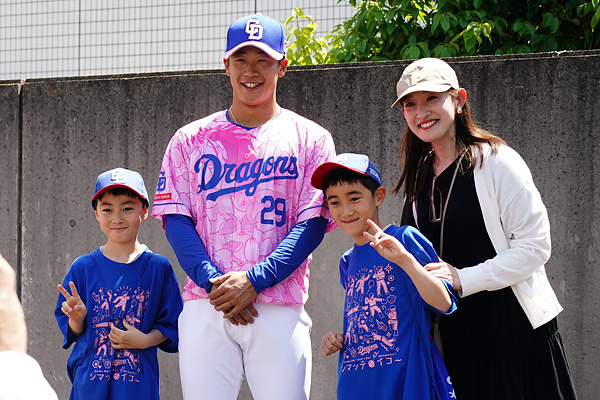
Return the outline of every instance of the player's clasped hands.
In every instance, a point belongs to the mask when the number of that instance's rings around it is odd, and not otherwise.
[[[64,314],[68,316],[71,320],[76,322],[83,321],[87,313],[87,307],[81,299],[76,288],[74,283],[71,281],[69,284],[71,291],[72,295],[61,285],[56,285],[61,294],[65,297],[66,301],[63,301],[61,309]]]
[[[330,331],[322,338],[321,351],[323,355],[328,356],[333,354],[340,350],[343,346],[344,342],[344,338],[342,334]]]
[[[252,303],[257,296],[257,294],[244,271],[233,271],[210,280],[213,286],[208,295],[211,305],[213,305],[216,311],[224,313],[224,318],[228,319],[233,325],[243,325],[252,324],[258,315],[257,311]]]

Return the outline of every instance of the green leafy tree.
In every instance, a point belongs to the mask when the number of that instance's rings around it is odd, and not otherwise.
[[[284,24],[286,29],[286,35],[289,45],[286,51],[286,57],[294,64],[306,65],[321,64],[332,62],[327,54],[331,49],[326,39],[316,36],[315,33],[317,26],[312,16],[304,14],[301,8],[296,8],[292,11],[292,15],[287,18]]]
[[[319,49],[325,62],[346,62],[403,59],[415,59],[423,57],[446,57],[543,52],[548,51],[596,49],[600,47],[600,36],[597,29],[600,18],[599,0],[573,0],[561,1],[539,0],[391,0],[369,1],[345,0],[355,7],[355,13],[350,19],[337,26],[325,39],[325,43]],[[303,63],[291,57],[292,63]]]

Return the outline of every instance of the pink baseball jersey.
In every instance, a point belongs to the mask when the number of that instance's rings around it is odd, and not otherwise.
[[[323,204],[323,193],[310,184],[311,175],[317,166],[336,157],[334,144],[329,132],[315,123],[291,111],[283,109],[279,116],[261,126],[248,130],[231,123],[226,119],[226,111],[221,111],[191,123],[180,129],[170,141],[164,157],[151,216],[161,219],[165,214],[179,214],[191,217],[211,259],[222,272],[248,270],[269,256],[294,225],[302,221],[321,215],[331,220]],[[308,297],[308,284],[310,256],[293,273],[280,283],[261,292],[255,301],[262,303],[304,304]],[[207,292],[188,277],[184,285],[183,300],[207,298]]]

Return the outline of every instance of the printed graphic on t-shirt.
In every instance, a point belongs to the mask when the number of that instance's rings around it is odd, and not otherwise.
[[[346,347],[341,371],[352,370],[361,370],[367,368],[375,368],[400,362],[402,361],[396,345],[398,337],[398,324],[393,281],[397,278],[392,274],[393,268],[390,264],[360,268],[357,273],[349,276],[346,292],[345,312],[347,323],[347,327],[344,337]]]
[[[139,350],[131,350],[127,349],[115,350],[112,346],[108,336],[110,332],[110,322],[117,328],[124,330],[123,319],[127,320],[129,324],[139,329],[143,316],[143,312],[147,305],[150,291],[139,288],[133,290],[128,286],[120,286],[113,291],[100,286],[97,292],[91,292],[94,303],[92,307],[95,316],[92,320],[92,328],[94,332],[95,340],[93,345],[92,362],[92,370],[89,377],[90,380],[107,380],[111,378],[116,381],[139,382],[138,374],[141,370],[141,362]]]

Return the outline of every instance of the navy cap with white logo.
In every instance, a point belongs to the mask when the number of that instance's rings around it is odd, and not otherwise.
[[[122,168],[115,168],[101,174],[97,177],[94,194],[92,198],[92,207],[94,207],[94,201],[102,194],[108,190],[115,188],[123,188],[131,190],[141,197],[146,206],[149,206],[147,193],[142,176],[137,172]]]
[[[241,48],[245,46],[253,46],[262,50],[271,57],[276,60],[282,60],[285,56],[285,49],[286,43],[284,31],[282,24],[278,20],[260,14],[256,14],[241,18],[233,22],[228,29],[227,36],[227,44],[224,59],[229,59],[229,57]]]
[[[382,184],[380,173],[371,161],[367,155],[351,153],[344,153],[336,156],[335,160],[331,162],[326,162],[317,167],[311,178],[311,184],[316,188],[322,190],[324,181],[329,173],[336,169],[343,168],[371,177],[381,186]]]

